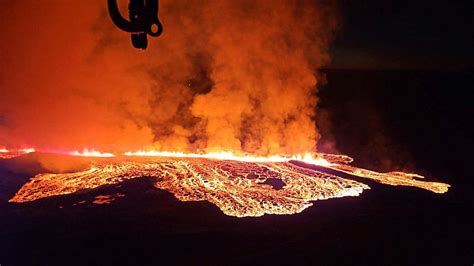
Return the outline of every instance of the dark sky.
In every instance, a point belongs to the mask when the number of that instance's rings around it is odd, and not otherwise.
[[[331,49],[333,60],[331,68],[408,69],[428,69],[447,70],[472,69],[474,56],[473,21],[474,1],[417,1],[365,0],[341,0],[340,7],[343,19],[342,26]]]

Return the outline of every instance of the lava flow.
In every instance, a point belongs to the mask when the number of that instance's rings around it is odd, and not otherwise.
[[[80,190],[96,188],[100,186],[114,184],[127,180],[147,176],[155,179],[155,187],[171,192],[179,201],[208,201],[220,208],[225,214],[238,217],[253,216],[261,216],[265,214],[291,214],[298,213],[312,205],[312,201],[349,196],[357,196],[370,187],[365,184],[318,170],[308,168],[296,162],[314,164],[321,168],[327,168],[357,176],[374,180],[383,184],[413,186],[439,193],[448,191],[449,184],[433,182],[426,182],[414,179],[422,176],[399,172],[379,173],[347,165],[352,159],[346,156],[325,154],[314,160],[309,155],[292,158],[278,157],[267,158],[249,157],[238,157],[230,153],[201,155],[197,154],[164,153],[158,152],[139,152],[137,153],[127,153],[125,157],[107,158],[90,166],[87,170],[71,173],[49,174],[39,174],[22,187],[10,201],[19,203],[32,201],[48,197],[74,193]],[[292,160],[300,157],[300,161]]]

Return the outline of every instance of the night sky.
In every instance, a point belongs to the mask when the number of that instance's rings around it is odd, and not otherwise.
[[[328,68],[371,69],[393,69],[472,70],[474,58],[473,47],[473,14],[474,6],[473,1],[423,1],[359,0],[344,0],[339,3],[343,22],[331,49],[333,60],[332,65]]]

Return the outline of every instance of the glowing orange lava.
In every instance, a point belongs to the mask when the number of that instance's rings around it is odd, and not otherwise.
[[[130,179],[146,176],[155,179],[155,186],[173,193],[180,201],[209,201],[221,209],[225,214],[238,217],[251,216],[260,216],[266,214],[290,214],[297,213],[312,205],[312,201],[349,196],[357,196],[370,186],[365,184],[318,170],[308,168],[292,162],[296,159],[307,164],[315,164],[322,168],[327,168],[352,175],[370,179],[384,184],[393,185],[413,186],[439,193],[444,193],[450,188],[448,184],[422,181],[414,178],[423,178],[418,175],[398,172],[380,173],[347,165],[353,159],[343,155],[322,154],[316,157],[309,155],[287,157],[283,156],[266,157],[238,156],[232,153],[196,154],[161,152],[130,152],[121,157],[109,158],[94,163],[86,170],[72,173],[50,174],[46,173],[35,176],[17,192],[10,202],[28,202],[47,197],[70,194],[85,189],[92,189],[100,186],[114,184]],[[282,183],[282,187],[279,189],[270,184],[273,180]]]

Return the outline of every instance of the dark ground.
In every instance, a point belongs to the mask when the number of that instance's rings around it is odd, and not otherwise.
[[[474,261],[474,240],[471,191],[474,177],[470,170],[474,149],[471,125],[474,112],[468,91],[472,89],[472,73],[410,72],[327,71],[328,85],[320,91],[322,111],[319,120],[325,137],[321,140],[322,149],[336,148],[341,152],[355,157],[357,166],[364,166],[376,170],[410,170],[452,184],[450,192],[441,195],[415,188],[386,186],[366,181],[372,188],[358,197],[321,201],[297,215],[238,219],[223,215],[218,208],[207,202],[179,202],[169,193],[153,188],[152,181],[145,177],[120,184],[60,197],[49,198],[26,204],[9,204],[5,202],[37,169],[31,166],[28,173],[19,173],[0,160],[0,265],[9,265],[230,265],[452,265],[472,265]],[[118,193],[127,194],[110,205],[95,205],[90,202],[96,195]],[[83,200],[88,202],[76,206],[72,205]]]

